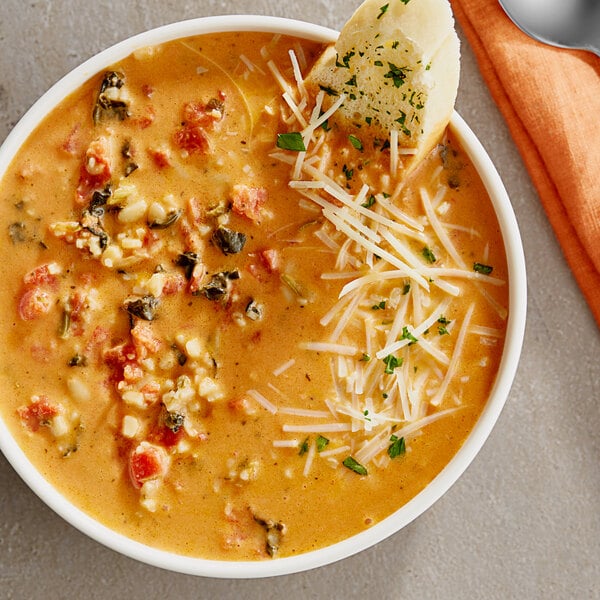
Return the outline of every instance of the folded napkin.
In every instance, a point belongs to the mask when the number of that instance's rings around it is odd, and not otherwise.
[[[560,49],[536,42],[520,31],[509,19],[495,0],[450,0],[456,17],[475,54],[482,74],[494,99],[506,121],[566,258],[599,326],[600,322],[600,58],[588,52]]]

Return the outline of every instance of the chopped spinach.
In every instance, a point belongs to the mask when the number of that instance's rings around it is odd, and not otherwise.
[[[215,301],[222,301],[226,300],[230,292],[231,280],[239,279],[240,275],[238,271],[229,272],[225,271],[219,273],[213,274],[210,280],[200,291],[208,300]]]
[[[182,209],[176,209],[169,212],[163,221],[153,221],[148,224],[151,229],[165,229],[173,224],[178,221],[182,214]]]
[[[193,274],[194,267],[198,262],[198,255],[193,252],[184,252],[179,255],[174,263],[177,265],[185,268],[185,276],[187,280],[190,280]]]
[[[123,74],[114,71],[110,71],[105,74],[102,80],[96,102],[93,111],[92,116],[94,124],[97,124],[106,118],[116,118],[119,120],[125,120],[129,115],[129,110],[128,103],[117,97],[120,95],[115,91],[121,89],[125,83]]]
[[[241,252],[246,242],[246,235],[241,232],[237,232],[223,226],[220,226],[214,231],[211,239],[216,246],[220,248],[224,255],[235,254]]]
[[[124,307],[127,312],[132,315],[147,321],[151,321],[155,319],[155,314],[159,304],[159,299],[151,295],[147,295],[135,300],[125,302]]]

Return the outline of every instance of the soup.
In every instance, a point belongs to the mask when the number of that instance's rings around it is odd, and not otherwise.
[[[2,181],[2,305],[1,414],[35,467],[74,504],[109,527],[145,544],[185,555],[224,560],[258,560],[289,556],[330,545],[377,523],[414,497],[444,468],[473,428],[493,385],[503,349],[508,291],[506,258],[494,210],[472,165],[450,131],[407,181],[402,177],[404,156],[363,128],[343,129],[321,108],[326,90],[308,93],[301,78],[324,48],[315,42],[261,33],[221,33],[183,39],[140,50],[89,81],[52,111],[19,151]]]

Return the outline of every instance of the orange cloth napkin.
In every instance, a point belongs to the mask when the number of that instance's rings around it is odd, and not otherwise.
[[[536,42],[520,31],[509,19],[495,0],[450,0],[456,17],[477,58],[480,69],[494,99],[506,121],[567,260],[599,326],[600,322],[600,58],[588,52],[560,49]],[[521,231],[524,238],[531,232]]]

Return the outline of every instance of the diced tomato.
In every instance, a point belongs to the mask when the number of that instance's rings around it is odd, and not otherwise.
[[[104,359],[107,365],[112,366],[123,366],[126,362],[134,361],[137,357],[135,346],[130,343],[124,344],[126,343],[108,349],[104,354]]]
[[[97,358],[103,347],[110,339],[110,331],[105,327],[100,325],[95,327],[90,336],[85,347],[85,356],[89,358],[92,357]]]
[[[266,249],[257,253],[259,260],[259,262],[250,263],[247,267],[248,271],[259,281],[264,282],[268,280],[270,275],[279,271],[280,263],[280,257],[278,251],[274,249]]]
[[[86,151],[80,170],[79,184],[77,190],[77,199],[80,204],[84,204],[93,191],[104,188],[110,180],[112,173],[110,157],[110,149],[109,142],[105,137],[100,137],[90,143]]]
[[[46,345],[41,343],[33,343],[30,348],[30,353],[33,360],[37,362],[44,363],[49,363],[54,353],[52,349]]]
[[[22,320],[34,320],[48,313],[51,309],[54,303],[59,284],[58,276],[52,271],[57,271],[57,265],[44,264],[34,269],[26,274],[23,279],[25,289],[19,300],[18,307],[18,314]]]
[[[24,277],[23,282],[26,286],[46,286],[54,290],[56,290],[58,286],[58,279],[57,275],[51,272],[51,266],[48,264],[44,264],[27,273]]]
[[[53,303],[53,299],[51,294],[39,287],[26,290],[21,297],[18,306],[18,313],[21,319],[26,321],[30,320],[34,320],[46,314],[51,310]]]
[[[126,343],[107,349],[103,355],[104,362],[112,369],[110,380],[115,383],[119,382],[125,378],[125,371],[127,368],[128,381],[136,381],[134,366],[137,368],[140,379],[143,375],[137,363],[137,355],[135,347],[132,343]]]
[[[143,242],[143,247],[151,254],[156,251],[162,247],[163,241],[158,233],[151,229],[147,229],[144,235]]]
[[[156,166],[161,169],[170,166],[171,163],[168,155],[166,151],[149,148],[147,150],[148,154],[151,158]]]
[[[190,153],[206,153],[210,148],[209,139],[207,133],[213,126],[223,118],[223,103],[225,99],[225,95],[219,91],[219,97],[212,100],[205,104],[196,102],[189,102],[184,105],[183,110],[183,125],[175,132],[174,137],[175,144],[182,149]]]
[[[162,291],[163,295],[170,295],[175,294],[184,289],[186,285],[186,281],[184,276],[180,274],[170,274],[166,279]]]
[[[190,251],[200,255],[202,255],[205,244],[200,236],[198,229],[190,225],[187,218],[182,218],[180,221],[180,227],[181,235],[185,243],[185,247],[186,251]]]
[[[246,217],[253,221],[257,221],[260,216],[260,211],[262,207],[268,199],[268,193],[266,188],[249,187],[249,186],[239,184],[234,186],[231,194],[232,210],[238,214]]]
[[[90,338],[90,343],[96,346],[101,345],[108,341],[110,333],[108,329],[104,327],[99,325],[94,330]]]
[[[163,447],[143,442],[136,447],[130,456],[129,463],[129,475],[134,486],[139,489],[146,481],[163,477],[166,473],[168,469],[168,457]]]
[[[204,212],[202,208],[201,204],[197,198],[192,197],[188,201],[186,205],[186,212],[191,221],[196,224],[200,224],[204,222]]]
[[[227,524],[223,534],[223,544],[225,549],[239,547],[249,538],[249,525],[248,520],[250,517],[250,513],[234,508],[229,504],[225,510],[225,519]]]
[[[144,375],[143,370],[137,362],[128,362],[123,367],[123,378],[128,384],[134,383],[142,379]]]
[[[155,381],[151,381],[141,387],[140,392],[143,394],[146,405],[150,406],[157,403],[161,398],[161,387],[159,383]]]
[[[171,448],[177,445],[185,436],[185,432],[183,428],[179,428],[176,432],[165,426],[160,426],[150,436],[152,440],[168,448]]]
[[[231,411],[236,415],[240,417],[245,417],[253,415],[256,413],[256,409],[246,397],[239,397],[228,401],[227,405],[230,411]]]
[[[154,91],[154,87],[149,84],[143,84],[142,86],[142,90],[143,94],[149,98],[153,96]]]
[[[190,153],[206,153],[209,148],[209,139],[203,128],[199,126],[185,125],[175,132],[174,137],[175,144],[182,149]]]
[[[37,431],[41,426],[48,425],[51,419],[59,414],[59,409],[57,405],[51,403],[46,395],[32,397],[32,402],[26,407],[22,407],[17,410],[19,416],[25,425],[33,432]]]
[[[98,279],[98,273],[93,273],[88,271],[88,272],[81,273],[78,277],[78,281],[81,286],[86,286],[88,287],[93,286]]]
[[[205,269],[203,264],[199,262],[194,266],[189,282],[189,289],[190,293],[195,294],[201,289],[205,274]]]
[[[79,124],[74,126],[61,146],[61,149],[68,154],[72,155],[76,155],[79,151],[81,141],[79,138],[79,132],[80,128]]]
[[[154,122],[155,118],[155,109],[151,106],[147,106],[146,110],[144,115],[133,119],[133,122],[142,130],[148,127]]]
[[[277,272],[279,268],[280,263],[279,259],[280,259],[278,251],[274,249],[267,249],[259,252],[259,255],[263,264],[269,273]]]
[[[69,299],[70,329],[70,333],[73,335],[82,335],[83,331],[83,312],[86,306],[87,294],[77,289]]]
[[[202,104],[197,102],[189,102],[184,105],[183,115],[185,123],[191,126],[199,126],[206,129],[215,123],[221,120],[223,115],[222,110],[222,100],[214,99],[216,100],[206,104]]]
[[[152,327],[148,324],[140,320],[138,320],[131,331],[132,338],[135,345],[137,358],[141,360],[146,357],[148,353],[154,354],[160,350],[162,343],[160,339],[153,332]]]

